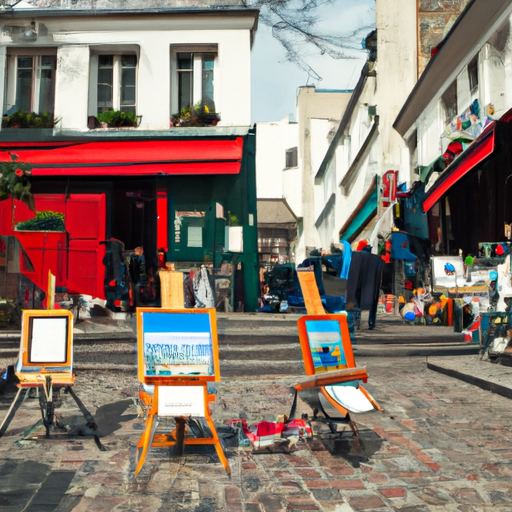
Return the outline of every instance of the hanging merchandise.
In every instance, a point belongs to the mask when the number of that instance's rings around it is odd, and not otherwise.
[[[198,273],[195,273],[194,277],[193,286],[196,303],[196,307],[209,309],[215,307],[215,299],[208,269],[203,265]]]
[[[498,256],[502,256],[506,253],[507,249],[506,245],[501,243],[499,244],[497,244],[495,251]]]
[[[410,245],[408,237],[406,233],[397,232],[393,232],[391,235],[392,246],[391,247],[391,258],[404,260],[411,261],[416,261],[416,257],[410,250]]]
[[[462,153],[467,146],[466,144],[458,141],[454,141],[449,144],[446,151],[443,154],[443,159],[447,165],[453,162],[456,156]]]

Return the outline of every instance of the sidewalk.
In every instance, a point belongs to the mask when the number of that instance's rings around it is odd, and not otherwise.
[[[356,362],[369,368],[368,390],[386,411],[356,415],[361,440],[355,440],[349,435],[337,436],[315,423],[316,438],[303,443],[282,442],[262,451],[239,446],[235,437],[227,437],[224,443],[233,474],[227,476],[212,447],[187,447],[185,457],[169,457],[168,450],[153,448],[141,473],[134,478],[135,448],[145,426],[137,406],[138,383],[133,362],[133,332],[109,326],[87,325],[77,337],[103,332],[107,337],[119,332],[128,337],[121,343],[76,344],[76,352],[103,362],[108,354],[132,364],[112,371],[101,371],[95,363],[79,371],[74,388],[98,423],[107,452],[99,451],[90,437],[76,435],[66,438],[57,432],[45,440],[43,430],[32,427],[40,415],[37,398],[29,398],[19,409],[5,436],[0,441],[0,509],[4,512],[103,512],[107,511],[204,512],[390,512],[398,510],[420,512],[492,511],[509,512],[512,508],[512,429],[512,415],[509,399],[499,395],[498,389],[512,388],[512,369],[481,360],[477,354],[453,356],[403,356],[405,349],[438,351],[458,345],[479,348],[462,342],[462,335],[446,332],[450,328],[403,325],[396,317],[379,320],[374,331],[358,331]],[[245,417],[249,424],[289,413],[293,398],[289,388],[304,374],[293,318],[273,318],[245,315],[218,319],[224,336],[236,329],[246,337],[255,333],[268,340],[266,358],[282,364],[275,369],[259,360],[251,361],[259,373],[250,374],[240,358],[228,362],[240,372],[229,372],[221,365],[222,378],[212,412],[219,433],[226,432],[225,421]],[[72,428],[83,426],[83,418],[68,393],[57,397],[59,419]],[[271,349],[282,350],[268,333],[269,326],[275,336],[287,339],[295,358],[286,365]],[[496,384],[493,394],[467,383],[461,376]],[[0,419],[4,416],[14,396],[15,388],[0,396]],[[299,401],[297,413],[312,413],[305,403]],[[224,344],[223,351],[237,345],[236,338]],[[245,339],[245,345],[252,354],[251,340]],[[395,356],[380,357],[377,351]]]

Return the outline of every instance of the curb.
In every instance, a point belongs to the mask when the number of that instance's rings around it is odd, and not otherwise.
[[[507,398],[512,399],[512,390],[511,388],[470,375],[459,372],[459,371],[446,368],[427,362],[427,368],[436,372],[444,374],[462,381],[476,386],[482,389],[499,395]]]
[[[367,345],[359,345],[353,345],[355,357],[401,357],[424,356],[451,356],[479,354],[479,346],[470,346],[466,345],[458,346],[450,346],[446,347],[442,346],[428,347],[423,346],[415,347],[399,345],[394,345],[386,344],[371,347]]]

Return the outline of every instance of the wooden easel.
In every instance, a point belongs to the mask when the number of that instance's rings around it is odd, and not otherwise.
[[[209,403],[215,400],[215,394],[208,394],[206,381],[191,380],[182,380],[178,381],[174,380],[169,381],[167,385],[174,387],[191,386],[203,388],[204,417],[211,432],[211,437],[205,431],[203,437],[186,438],[188,423],[192,418],[185,416],[175,416],[175,427],[170,433],[161,433],[157,432],[160,416],[158,408],[159,388],[164,387],[166,383],[155,385],[149,410],[145,429],[137,445],[137,466],[135,470],[136,476],[143,466],[150,447],[160,448],[174,446],[173,455],[178,456],[184,455],[184,445],[214,445],[218,456],[227,473],[231,473],[229,463],[224,452],[209,410]]]
[[[72,388],[75,380],[75,375],[72,371],[72,343],[73,315],[70,311],[49,309],[50,310],[23,310],[20,355],[17,363],[15,373],[19,380],[17,393],[0,427],[0,438],[4,435],[17,411],[27,398],[33,389],[38,390],[39,403],[43,424],[46,430],[46,438],[50,437],[51,427],[66,433],[66,427],[55,419],[54,412],[54,389],[62,388],[71,395],[87,422],[83,432],[87,435],[92,435],[96,444],[100,450],[105,451],[105,447],[101,443],[94,418],[78,397]],[[56,319],[66,323],[66,333],[61,333],[66,337],[64,353],[61,360],[57,361],[35,361],[30,358],[34,342],[34,321],[44,322],[45,319],[51,321]],[[52,281],[50,276],[50,291],[52,288]],[[46,341],[51,344],[51,340]]]
[[[365,367],[356,367],[346,316],[338,314],[330,315],[326,313],[322,303],[315,277],[314,272],[308,269],[304,269],[297,272],[307,312],[306,316],[301,317],[297,322],[301,347],[307,378],[299,382],[294,386],[295,392],[294,400],[289,417],[294,418],[296,409],[298,393],[305,390],[317,388],[318,396],[322,395],[318,408],[321,409],[321,399],[332,405],[330,406],[345,419],[355,435],[359,435],[355,422],[351,419],[349,410],[332,397],[326,388],[333,385],[355,381],[367,382],[368,376]],[[339,333],[345,360],[345,368],[322,372],[318,374],[313,361],[309,344],[306,324],[307,320],[332,320],[339,323]],[[359,384],[358,389],[366,398],[374,410],[383,410],[363,386]],[[334,428],[332,419],[326,415],[326,421],[332,430]]]
[[[173,455],[178,456],[184,455],[185,445],[214,445],[220,461],[228,474],[231,473],[229,463],[224,452],[209,410],[209,403],[215,401],[215,394],[208,392],[208,380],[220,381],[218,361],[218,354],[216,321],[212,321],[212,336],[215,373],[214,377],[190,376],[149,377],[144,375],[143,346],[143,330],[141,316],[146,312],[158,312],[158,309],[137,309],[139,381],[143,384],[155,386],[152,395],[142,389],[139,394],[140,399],[147,408],[147,417],[145,429],[137,445],[135,476],[139,473],[143,466],[150,447],[174,447]],[[180,415],[168,414],[162,410],[159,396],[165,387],[175,388],[175,396],[179,396],[180,388],[189,387],[196,388],[202,403],[202,411],[196,411],[197,415],[204,418],[211,434],[206,433],[200,424],[193,420],[192,415]],[[162,308],[170,312],[178,313],[182,312],[191,314],[191,322],[194,321],[193,313],[203,314],[209,310],[188,310],[183,308],[183,274],[173,270],[160,272]],[[175,428],[169,432],[158,432],[159,418],[166,416],[175,418]],[[187,430],[191,430],[189,423],[193,423],[199,427],[201,437],[187,437]],[[209,314],[215,318],[215,310]]]
[[[298,269],[297,274],[301,289],[307,312],[308,315],[322,315],[326,314],[321,299],[316,281],[314,272],[308,269]]]

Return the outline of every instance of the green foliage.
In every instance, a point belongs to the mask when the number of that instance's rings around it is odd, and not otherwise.
[[[192,107],[185,107],[178,113],[171,115],[170,127],[194,127],[215,126],[220,119],[219,115],[209,110],[208,107],[199,102]]]
[[[32,170],[31,166],[25,163],[17,162],[18,158],[17,154],[9,153],[12,162],[6,162],[0,163],[0,201],[9,197],[19,200],[26,204],[32,211],[35,211],[34,197],[30,191],[31,186],[28,178]]]
[[[98,114],[97,118],[100,123],[104,123],[109,127],[137,127],[138,123],[137,117],[134,111],[125,112],[117,110],[110,110]]]
[[[37,212],[34,218],[18,223],[15,229],[18,231],[56,231],[65,232],[64,214],[51,211],[44,211],[42,212]]]
[[[42,112],[38,114],[31,112],[26,112],[21,109],[9,116],[7,115],[2,117],[2,128],[52,128],[61,120],[54,117],[54,114],[46,112]]]

